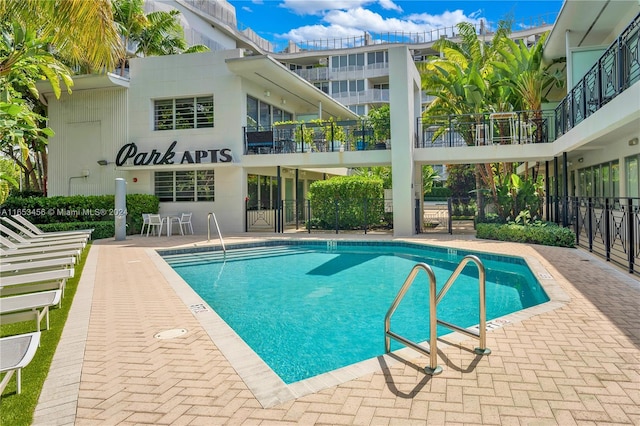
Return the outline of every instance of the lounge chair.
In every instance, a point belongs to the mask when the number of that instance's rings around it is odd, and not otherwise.
[[[36,323],[36,331],[41,331],[40,324],[43,318],[46,318],[46,329],[49,329],[49,307],[57,305],[61,305],[61,298],[62,294],[61,290],[49,290],[51,291],[37,292],[24,294],[0,298],[0,325],[31,320],[35,319]]]
[[[63,297],[66,280],[74,276],[74,268],[68,268],[66,269],[57,269],[20,274],[3,276],[0,282],[0,292],[2,296],[21,294],[38,291],[57,289],[61,290]]]
[[[4,237],[0,236],[0,246],[4,246],[4,250],[9,253],[19,251],[23,253],[38,253],[50,251],[73,250],[83,250],[86,244],[79,242],[71,242],[54,244],[53,242],[47,242],[44,244],[39,244],[35,242],[31,243],[16,243]]]
[[[59,234],[54,235],[42,233],[43,234],[37,234],[23,226],[21,224],[6,217],[0,217],[0,220],[4,221],[5,223],[23,236],[28,239],[47,241],[48,240],[56,240],[63,241],[73,240],[82,241],[86,242],[90,237],[89,234]]]
[[[81,244],[83,249],[86,245],[86,239],[82,237],[70,240],[53,238],[47,237],[28,237],[21,235],[5,226],[0,224],[0,232],[16,241],[16,244],[26,244],[38,246],[50,245],[71,244]]]
[[[10,258],[0,258],[0,275],[3,277],[28,272],[36,272],[46,270],[65,268],[72,267],[75,265],[75,257],[60,257],[56,258],[46,259],[41,260],[25,261],[20,262]]]
[[[40,253],[23,253],[19,250],[5,250],[0,248],[0,262],[26,262],[68,257],[72,257],[75,259],[79,257],[81,253],[79,249],[49,251]]]
[[[21,370],[30,363],[34,356],[39,345],[41,332],[30,333],[0,338],[0,374],[5,373],[5,376],[0,383],[0,393],[6,388],[14,372],[17,372],[16,377],[16,382],[17,394],[21,394]]]
[[[78,230],[66,231],[52,231],[46,232],[41,230],[35,225],[22,216],[20,215],[12,215],[12,217],[15,221],[20,223],[24,226],[32,231],[33,233],[41,235],[78,235],[82,234],[91,236],[93,229]]]

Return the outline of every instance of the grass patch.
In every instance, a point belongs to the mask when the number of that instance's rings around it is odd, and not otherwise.
[[[88,244],[75,267],[74,277],[67,281],[61,308],[50,308],[50,328],[46,330],[42,329],[40,346],[31,362],[22,371],[22,394],[16,394],[16,379],[15,374],[3,392],[0,401],[0,425],[27,426],[32,423],[33,416],[44,382],[46,378],[72,304],[91,245]],[[0,326],[0,337],[21,334],[36,331],[35,321],[31,320],[27,322],[20,322]],[[42,327],[46,325],[43,318]]]

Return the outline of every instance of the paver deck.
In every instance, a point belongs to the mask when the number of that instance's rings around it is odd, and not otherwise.
[[[486,341],[493,354],[481,357],[472,351],[478,342],[456,334],[439,339],[439,361],[444,373],[431,378],[420,369],[429,363],[426,357],[407,349],[393,356],[381,357],[342,373],[298,387],[274,383],[272,375],[254,372],[256,363],[212,311],[197,308],[199,300],[160,261],[154,248],[207,245],[199,236],[129,237],[124,241],[100,240],[92,246],[63,334],[34,416],[34,425],[71,424],[80,425],[151,424],[156,425],[269,424],[383,425],[528,424],[568,425],[577,424],[640,424],[640,282],[634,277],[581,250],[485,241],[465,236],[428,236],[409,239],[428,244],[525,256],[545,288],[551,289],[553,303],[513,317],[490,329]],[[225,237],[226,244],[265,237],[249,234]],[[380,235],[356,236],[341,234],[338,238],[391,239]],[[154,336],[169,330],[186,330],[163,340]]]

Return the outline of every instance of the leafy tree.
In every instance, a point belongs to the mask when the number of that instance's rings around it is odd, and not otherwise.
[[[139,55],[144,56],[159,56],[184,53],[191,53],[209,51],[208,47],[199,44],[188,47],[184,36],[184,32],[179,20],[180,12],[176,10],[166,11],[157,11],[144,15],[144,0],[113,0],[113,17],[127,47],[131,45],[136,47],[133,55],[123,54],[120,59],[120,72],[123,76],[128,57]]]
[[[0,150],[15,161],[24,170],[27,189],[32,185],[38,191],[44,187],[45,174],[46,152],[45,148],[47,137],[53,135],[52,130],[43,126],[44,118],[34,111],[35,103],[33,99],[37,99],[38,93],[35,82],[41,78],[49,81],[56,97],[61,95],[61,80],[69,92],[73,83],[68,69],[48,51],[50,39],[37,38],[35,30],[15,22],[10,26],[6,24],[0,27],[2,34],[0,41]]]
[[[422,168],[422,184],[423,192],[422,196],[424,197],[425,194],[431,193],[432,187],[433,189],[434,182],[440,178],[438,174],[431,165],[423,165]]]
[[[37,31],[38,38],[49,40],[56,56],[71,66],[88,72],[99,71],[103,72],[115,69],[119,57],[124,50],[121,40],[114,23],[110,0],[77,1],[73,0],[0,0],[0,22],[16,22],[31,30]]]
[[[447,167],[447,175],[446,185],[451,191],[453,197],[468,197],[473,190],[476,189],[475,182],[475,166],[471,164],[449,164]]]

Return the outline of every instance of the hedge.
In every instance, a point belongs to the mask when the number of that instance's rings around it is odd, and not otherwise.
[[[499,224],[487,223],[478,223],[476,226],[476,238],[506,241],[564,247],[575,247],[576,237],[573,231],[568,228],[560,227],[553,223],[547,223],[541,226],[536,225]]]
[[[115,224],[113,220],[109,221],[91,222],[73,222],[61,223],[41,224],[37,226],[44,232],[68,231],[75,230],[94,229],[91,235],[92,240],[107,238],[113,238],[115,235]]]
[[[0,216],[8,216],[18,213],[36,225],[53,224],[83,223],[79,228],[97,228],[92,225],[98,222],[114,222],[114,210],[115,204],[114,195],[84,196],[22,197],[18,195],[11,195],[0,207]],[[157,196],[145,194],[127,194],[126,198],[127,212],[127,234],[139,233],[142,225],[142,213],[159,213],[159,200]],[[107,231],[102,231],[104,225],[98,225],[100,234]],[[114,236],[113,232],[108,236]]]

